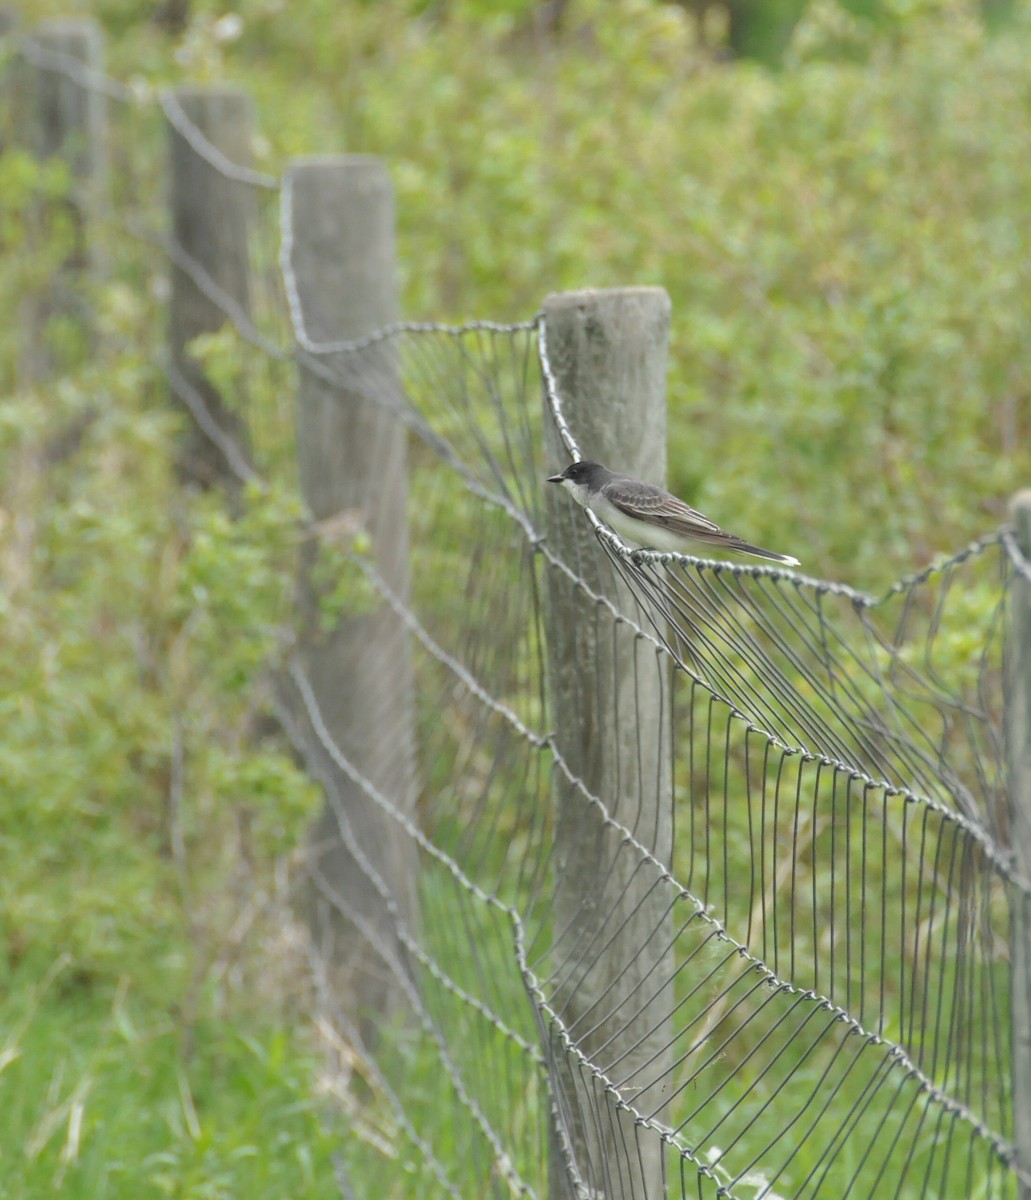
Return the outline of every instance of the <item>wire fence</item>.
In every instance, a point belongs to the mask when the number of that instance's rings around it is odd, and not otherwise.
[[[1015,574],[1027,569],[1011,531],[996,531],[876,597],[784,569],[631,551],[589,514],[543,492],[549,436],[580,457],[545,314],[517,324],[383,324],[353,338],[328,335],[299,265],[298,172],[270,175],[226,156],[176,91],[154,96],[30,35],[11,62],[105,100],[107,199],[83,210],[87,233],[110,248],[104,268],[143,287],[192,289],[205,314],[167,353],[168,383],[213,453],[196,452],[194,471],[224,481],[299,488],[311,505],[313,473],[357,472],[356,501],[312,513],[315,539],[336,545],[346,586],[336,628],[326,633],[302,600],[278,667],[278,719],[325,790],[327,806],[309,853],[312,934],[325,1020],[362,1096],[340,1140],[339,1181],[343,1195],[622,1197],[1014,1197],[1030,1194],[1031,1162],[1019,1131],[1031,1085],[1019,1072],[1028,979],[1028,819],[1008,800],[1003,659]],[[166,204],[159,147],[177,137],[221,188],[203,237]],[[345,452],[331,437],[345,409],[358,445]],[[391,509],[391,528],[377,527],[376,505]]]

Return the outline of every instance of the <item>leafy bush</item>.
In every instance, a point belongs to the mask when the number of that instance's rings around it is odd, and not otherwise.
[[[278,741],[254,739],[268,697],[263,686],[292,582],[299,527],[297,503],[270,490],[249,492],[240,518],[230,521],[220,496],[183,492],[174,470],[180,426],[149,348],[161,334],[160,311],[116,281],[94,294],[94,312],[105,350],[57,378],[7,394],[0,405],[0,455],[4,485],[0,509],[0,710],[5,730],[0,919],[2,1147],[7,1195],[262,1195],[335,1195],[316,1094],[314,1048],[287,1021],[296,1004],[300,942],[293,936],[284,882],[319,796]],[[63,192],[55,171],[14,187],[26,163],[13,154],[0,162],[0,229],[17,230],[16,210]],[[0,286],[13,292],[40,278],[35,268],[62,261],[61,239],[47,241],[44,254],[9,237],[13,263]],[[3,378],[13,380],[18,342],[4,341]]]
[[[255,92],[274,162],[292,154],[346,150],[382,154],[390,164],[398,194],[400,263],[407,314],[428,318],[525,317],[549,290],[642,283],[664,285],[673,298],[670,392],[670,481],[731,528],[799,555],[806,569],[873,589],[938,553],[951,550],[1001,519],[1006,498],[1029,474],[1028,380],[1020,351],[1028,336],[1025,200],[1031,181],[1024,64],[1031,46],[1031,19],[1017,9],[1002,38],[987,33],[975,5],[953,0],[887,7],[876,24],[823,0],[808,7],[778,73],[746,62],[715,65],[695,48],[692,24],[679,6],[578,0],[559,39],[534,42],[515,8],[446,7],[446,16],[414,15],[409,4],[310,4],[317,43],[272,0],[240,4],[241,37],[232,43],[207,42],[218,68]],[[220,10],[198,4],[194,31]],[[304,90],[291,85],[297,68],[307,75]]]

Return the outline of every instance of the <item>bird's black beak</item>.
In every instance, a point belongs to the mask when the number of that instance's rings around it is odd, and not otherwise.
[[[547,478],[547,482],[560,483],[564,482],[565,476],[562,474],[558,474]]]

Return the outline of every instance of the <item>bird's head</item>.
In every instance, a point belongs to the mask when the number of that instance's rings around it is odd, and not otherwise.
[[[548,477],[548,482],[561,484],[574,494],[596,490],[601,485],[608,474],[607,470],[601,464],[588,460],[583,460],[578,462],[571,463],[562,473]]]

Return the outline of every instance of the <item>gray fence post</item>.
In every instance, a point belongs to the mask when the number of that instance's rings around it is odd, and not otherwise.
[[[1031,878],[1031,576],[1018,568],[1013,578],[1007,653],[1006,733],[1009,775],[1009,814],[1011,846],[1024,878]],[[1012,992],[1012,1046],[1014,1137],[1019,1165],[1027,1178],[1031,1176],[1031,901],[1017,895],[1014,900],[1011,954]],[[1010,515],[1026,568],[1031,573],[1031,489],[1016,493],[1010,504]],[[1021,1182],[1020,1200],[1031,1200],[1031,1184]]]
[[[559,770],[555,775],[555,1009],[575,1047],[605,1072],[630,1105],[648,1083],[664,1077],[671,1066],[672,959],[668,893],[655,885],[659,873],[617,832],[604,826],[599,812]],[[660,862],[668,865],[672,850],[671,710],[669,661],[560,572],[549,571],[547,595],[548,684],[556,746],[573,773]],[[656,482],[664,483],[666,446],[665,379],[671,303],[663,288],[626,288],[554,294],[543,305],[548,354],[565,416],[585,456]],[[554,1199],[577,1194],[562,1160],[570,1160],[577,1184],[611,1200],[663,1195],[663,1147],[657,1134],[635,1125],[633,1114],[616,1108],[614,1096],[553,1038],[551,1081],[560,1126],[552,1140],[551,1192]],[[638,608],[600,549],[586,516],[564,491],[552,485],[547,492],[548,543],[594,593],[604,595],[621,612],[634,619]],[[569,463],[545,402],[545,453],[550,474]],[[642,1108],[656,1113],[669,1081],[648,1087]]]
[[[19,370],[28,381],[45,378],[56,370],[62,357],[50,343],[51,322],[56,318],[68,318],[87,348],[93,332],[87,302],[81,292],[98,266],[92,222],[103,202],[106,183],[106,107],[103,92],[89,84],[88,74],[103,70],[103,36],[99,25],[90,18],[44,21],[29,35],[18,74],[19,107],[23,110],[23,135],[28,148],[42,160],[57,156],[69,166],[72,188],[62,209],[71,224],[72,245],[63,265],[40,293],[26,300],[23,317],[26,332]],[[44,212],[38,217],[41,225],[47,220]]]
[[[398,396],[395,349],[388,339],[356,354],[307,354],[304,345],[360,338],[396,320],[393,190],[382,161],[360,155],[299,160],[287,176],[294,302],[303,325],[297,433],[302,494],[316,522],[360,525],[367,533],[376,570],[397,598],[409,599],[406,430],[382,405]],[[400,1007],[401,989],[390,971],[408,961],[398,934],[398,919],[415,932],[417,907],[415,844],[369,793],[373,790],[408,817],[414,816],[416,793],[413,674],[409,633],[392,608],[369,586],[327,634],[314,615],[314,587],[310,578],[301,583],[308,614],[301,658],[325,727],[351,769],[333,763],[309,725],[308,738],[328,790],[327,805],[313,832],[314,926],[341,991],[340,1006],[361,1016],[365,1033]]]
[[[167,133],[167,154],[172,233],[172,285],[169,322],[169,372],[172,391],[196,422],[188,441],[186,459],[190,473],[206,485],[217,483],[234,490],[249,471],[249,448],[245,421],[231,411],[188,349],[189,341],[203,334],[216,332],[228,322],[227,301],[249,314],[250,298],[248,241],[254,206],[253,185],[225,170],[227,163],[245,169],[252,161],[254,113],[251,97],[237,89],[219,88],[176,88],[164,97]]]

